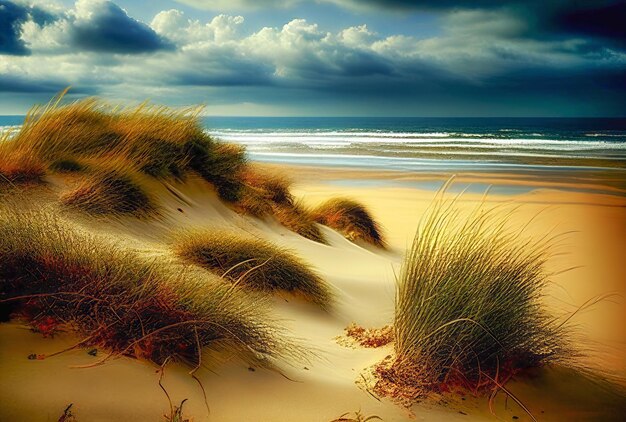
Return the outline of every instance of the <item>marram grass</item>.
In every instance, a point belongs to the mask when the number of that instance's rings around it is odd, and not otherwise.
[[[50,166],[52,171],[66,171],[70,160],[78,162],[84,160],[106,162],[111,159],[122,160],[132,164],[133,170],[157,178],[183,178],[188,172],[196,172],[213,185],[222,199],[232,201],[239,198],[241,188],[239,173],[245,163],[244,150],[239,146],[216,141],[204,132],[199,116],[202,107],[194,107],[177,110],[145,103],[135,106],[113,106],[95,98],[90,98],[66,104],[61,104],[65,91],[45,106],[35,106],[29,112],[19,132],[3,136],[3,150],[33,159]],[[14,174],[2,169],[14,166],[6,153],[0,156],[0,175],[7,173],[7,178]]]
[[[417,392],[461,386],[476,389],[504,384],[508,378],[519,371],[553,362],[566,361],[569,353],[567,331],[546,309],[541,302],[548,279],[545,267],[550,240],[525,240],[521,231],[506,229],[509,213],[494,208],[486,210],[481,204],[468,216],[462,216],[453,201],[447,202],[439,197],[420,223],[411,248],[407,253],[397,285],[394,331],[396,357],[391,365],[381,369],[382,376]]]
[[[174,243],[174,251],[183,259],[201,266],[215,273],[254,290],[270,292],[281,291],[300,296],[328,309],[333,298],[328,285],[302,260],[292,252],[266,241],[240,232],[217,230],[203,230],[181,233],[177,236]]]
[[[81,177],[77,185],[61,195],[61,203],[71,208],[77,209],[93,215],[133,215],[137,217],[142,217],[156,214],[157,208],[155,201],[141,184],[141,175],[136,172],[124,162],[113,162],[92,165]]]
[[[383,248],[387,246],[383,235],[381,226],[373,217],[370,211],[362,204],[352,199],[346,198],[332,198],[317,207],[311,211],[311,217],[314,221],[332,228],[339,232],[350,241],[368,243]]]
[[[36,156],[26,151],[17,151],[7,147],[8,138],[0,136],[0,188],[7,185],[11,186],[39,184],[42,182],[45,175],[45,167],[42,161]]]
[[[322,232],[306,207],[294,199],[290,191],[291,181],[285,176],[278,173],[270,173],[262,170],[256,166],[248,165],[246,169],[240,174],[243,185],[242,193],[239,199],[235,204],[237,208],[247,214],[260,218],[272,216],[282,225],[292,231],[310,240],[325,244],[326,240]]]
[[[124,354],[162,364],[171,358],[197,365],[201,363],[201,350],[225,353],[228,357],[237,356],[251,364],[271,367],[276,359],[301,356],[300,352],[284,335],[284,331],[272,316],[265,298],[242,290],[206,272],[172,263],[163,256],[159,259],[149,258],[104,238],[89,234],[45,211],[25,211],[23,205],[18,208],[4,205],[0,209],[0,305],[4,314],[10,313],[22,317],[45,334],[53,332],[57,326],[76,331],[82,339],[80,346],[99,346],[114,354]]]

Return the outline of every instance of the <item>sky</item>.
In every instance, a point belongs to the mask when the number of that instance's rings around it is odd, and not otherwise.
[[[171,106],[204,104],[207,115],[302,116],[467,116],[476,117],[555,116],[626,116],[626,1],[606,0],[341,0],[77,0],[0,0],[0,114],[23,114],[35,103],[43,103],[70,85],[69,100],[94,95],[115,103],[150,101]]]

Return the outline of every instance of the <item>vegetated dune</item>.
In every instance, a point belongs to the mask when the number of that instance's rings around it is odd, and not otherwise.
[[[241,148],[213,140],[201,130],[196,109],[179,112],[145,105],[130,109],[111,108],[92,99],[63,107],[56,103],[32,113],[20,133],[2,140],[1,151],[26,158],[11,165],[0,156],[0,170],[6,183],[0,183],[0,311],[11,322],[0,325],[0,398],[0,419],[38,420],[59,417],[70,402],[78,420],[143,420],[174,419],[179,413],[197,420],[332,420],[351,410],[393,421],[409,419],[408,410],[376,395],[376,381],[367,375],[375,364],[397,355],[430,368],[420,382],[447,388],[419,390],[427,403],[413,404],[410,411],[428,420],[464,420],[466,412],[476,419],[490,418],[489,405],[498,416],[525,418],[521,402],[530,415],[544,415],[552,420],[588,415],[609,418],[623,408],[623,397],[614,398],[579,374],[554,366],[540,353],[559,350],[559,333],[552,337],[543,307],[536,307],[543,281],[541,248],[507,248],[509,237],[496,229],[518,218],[493,219],[489,216],[465,220],[471,230],[449,235],[444,212],[421,232],[402,269],[404,240],[412,234],[417,218],[415,204],[430,204],[433,192],[419,192],[409,207],[394,190],[384,202],[371,191],[346,192],[342,197],[365,198],[364,204],[336,200],[317,209],[319,214],[335,212],[332,229],[315,223],[315,211],[296,200],[290,181],[248,164]],[[392,323],[396,308],[394,335],[383,329],[384,338],[365,342],[374,348],[346,347],[335,340],[353,322],[371,329]],[[535,364],[546,364],[534,382],[504,380]],[[385,215],[384,224],[394,229],[385,240],[373,215]],[[296,292],[314,304],[273,294],[280,291]],[[479,387],[487,376],[494,379],[486,396]],[[621,223],[625,217],[603,208],[599,211]],[[516,400],[488,400],[504,390]],[[387,246],[387,250],[361,247],[359,241]],[[337,194],[336,187],[320,197],[317,205]],[[396,294],[395,273],[406,283]],[[492,265],[509,268],[503,279]],[[562,395],[541,397],[544,388]],[[484,283],[468,283],[479,273]],[[580,199],[569,193],[565,205]],[[602,237],[590,237],[592,244],[601,244]],[[465,205],[458,215],[472,215]],[[19,329],[24,324],[41,335]],[[90,366],[80,372],[67,366]],[[429,305],[415,308],[413,300]],[[577,388],[564,389],[563,380]]]
[[[315,303],[326,309],[331,306],[332,295],[328,286],[302,259],[294,255],[294,253],[269,242],[237,231],[211,230],[207,229],[181,233],[175,236],[174,249],[177,255],[190,262],[210,270],[224,278],[231,280],[236,284],[247,286],[255,290],[271,292],[287,292],[302,297]]]
[[[341,233],[348,239],[352,241],[367,243],[378,247],[385,248],[386,243],[380,225],[373,217],[370,212],[364,205],[353,199],[347,198],[332,198],[320,205],[311,211],[312,218],[319,223],[330,227]]]

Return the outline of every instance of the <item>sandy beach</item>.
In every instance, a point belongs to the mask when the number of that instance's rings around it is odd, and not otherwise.
[[[205,181],[193,179],[184,183],[155,183],[151,187],[163,209],[164,218],[158,221],[138,221],[128,217],[95,223],[88,216],[71,216],[85,229],[102,234],[149,254],[165,257],[168,231],[193,226],[214,226],[239,228],[293,250],[306,261],[329,283],[337,297],[335,307],[328,313],[301,301],[276,297],[273,304],[276,313],[314,355],[308,363],[281,366],[282,373],[247,367],[237,360],[215,368],[202,368],[197,374],[206,391],[210,414],[206,409],[200,388],[182,364],[167,365],[162,382],[175,405],[186,399],[183,414],[195,421],[330,421],[347,412],[361,411],[364,416],[377,415],[386,421],[437,420],[494,420],[485,397],[451,395],[421,402],[408,409],[372,395],[365,372],[392,351],[390,345],[375,349],[342,346],[336,339],[352,321],[364,327],[380,327],[393,322],[395,279],[406,247],[410,244],[418,223],[440,186],[450,175],[423,175],[418,178],[422,187],[411,185],[416,176],[398,172],[377,173],[352,169],[270,166],[271,171],[282,171],[294,181],[293,194],[310,206],[334,196],[354,197],[365,204],[384,227],[390,246],[387,252],[349,242],[333,230],[323,227],[330,245],[323,245],[294,234],[276,223],[238,215],[217,199]],[[548,306],[557,315],[570,313],[590,299],[609,293],[617,294],[576,315],[576,325],[585,364],[593,371],[601,370],[622,381],[626,375],[626,333],[624,327],[626,287],[623,277],[623,252],[626,248],[626,197],[610,186],[536,182],[519,175],[480,175],[479,184],[523,186],[525,191],[484,195],[470,188],[457,200],[460,208],[468,211],[478,203],[520,205],[509,221],[514,226],[532,221],[524,235],[538,238],[548,233],[567,233],[559,243],[558,255],[550,259],[548,270],[553,273]],[[31,354],[48,354],[65,349],[78,341],[69,333],[46,339],[17,322],[0,324],[0,372],[1,420],[55,421],[70,402],[78,421],[157,420],[169,412],[168,400],[159,385],[159,366],[125,357],[116,357],[99,366],[83,369],[73,367],[97,362],[106,352],[100,351],[93,357],[81,348],[39,361],[26,359]],[[606,388],[569,371],[550,368],[515,379],[506,385],[540,420],[619,420],[626,406],[623,398]],[[515,403],[499,393],[494,402],[494,415],[504,420],[529,418]],[[49,185],[32,193],[40,205],[51,202],[67,180],[55,176],[49,180]],[[456,180],[461,185],[477,181],[476,175],[458,175]]]
[[[0,0],[0,422],[580,422],[626,422],[626,0],[496,0]]]

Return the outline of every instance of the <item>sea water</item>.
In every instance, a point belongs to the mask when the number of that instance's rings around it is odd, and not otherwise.
[[[206,131],[216,138],[245,145],[252,161],[320,166],[335,166],[374,169],[416,171],[488,171],[511,170],[520,171],[605,169],[612,172],[626,172],[626,119],[614,118],[432,118],[380,117],[203,117]],[[21,125],[24,116],[0,116],[0,132]]]

